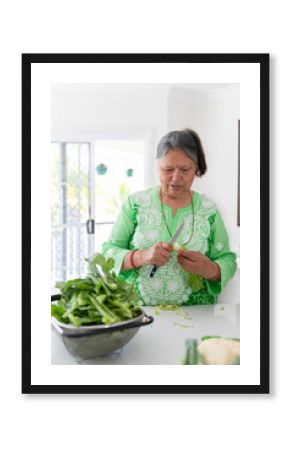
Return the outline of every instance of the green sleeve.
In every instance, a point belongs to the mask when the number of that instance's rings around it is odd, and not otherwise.
[[[210,259],[219,265],[221,270],[221,280],[217,282],[206,280],[207,287],[209,292],[214,295],[219,295],[228,282],[234,275],[237,269],[236,258],[236,254],[230,250],[228,235],[219,212],[217,211],[212,217],[211,229],[209,243],[209,249],[207,255]]]
[[[120,273],[124,258],[128,254],[130,250],[129,245],[131,239],[134,233],[133,208],[133,202],[130,196],[125,203],[124,203],[115,223],[112,230],[111,235],[109,240],[103,244],[102,248],[102,252],[106,258],[111,257],[115,260],[115,264],[114,269],[117,275]]]

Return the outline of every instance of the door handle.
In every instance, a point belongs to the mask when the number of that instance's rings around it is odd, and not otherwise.
[[[94,234],[95,232],[95,223],[94,219],[91,219],[87,220],[86,224],[87,234]]]

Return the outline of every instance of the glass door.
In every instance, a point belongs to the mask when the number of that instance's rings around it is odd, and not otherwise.
[[[87,269],[85,258],[89,257],[96,251],[101,251],[102,245],[110,236],[111,229],[124,202],[130,194],[145,188],[144,164],[145,160],[145,141],[106,140],[87,143],[56,142],[52,143],[51,189],[51,286],[55,287],[56,282],[85,276]]]
[[[52,288],[56,281],[64,281],[71,278],[82,276],[86,270],[86,263],[84,259],[90,252],[91,241],[88,232],[88,224],[87,222],[90,217],[90,173],[89,169],[90,165],[90,145],[87,143],[52,143],[52,164],[51,169],[52,173],[51,182],[52,187],[51,198],[51,275]]]

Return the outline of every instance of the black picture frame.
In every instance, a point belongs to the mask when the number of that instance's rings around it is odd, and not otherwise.
[[[240,118],[238,121],[238,186],[237,203],[237,224],[240,228]]]
[[[269,243],[269,66],[270,54],[247,53],[209,54],[85,54],[34,54],[22,54],[22,393],[33,393],[102,394],[248,394],[269,393]],[[260,69],[260,240],[260,376],[260,383],[253,385],[110,385],[44,385],[32,384],[31,376],[31,230],[31,69],[33,63],[53,63],[57,64],[76,63],[80,64],[87,63],[139,63],[143,64],[154,63],[162,64],[171,63],[186,63],[190,64],[203,63],[207,64],[226,63],[237,64],[241,63],[252,64],[258,64]],[[49,302],[50,292],[46,294]]]

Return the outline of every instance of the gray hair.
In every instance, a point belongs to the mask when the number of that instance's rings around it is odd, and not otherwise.
[[[157,159],[160,159],[168,153],[171,149],[175,149],[177,148],[182,150],[191,159],[195,162],[198,167],[199,160],[198,154],[198,146],[196,141],[193,135],[187,130],[183,130],[181,131],[172,131],[163,136],[160,141],[157,147],[157,156],[156,154]]]

